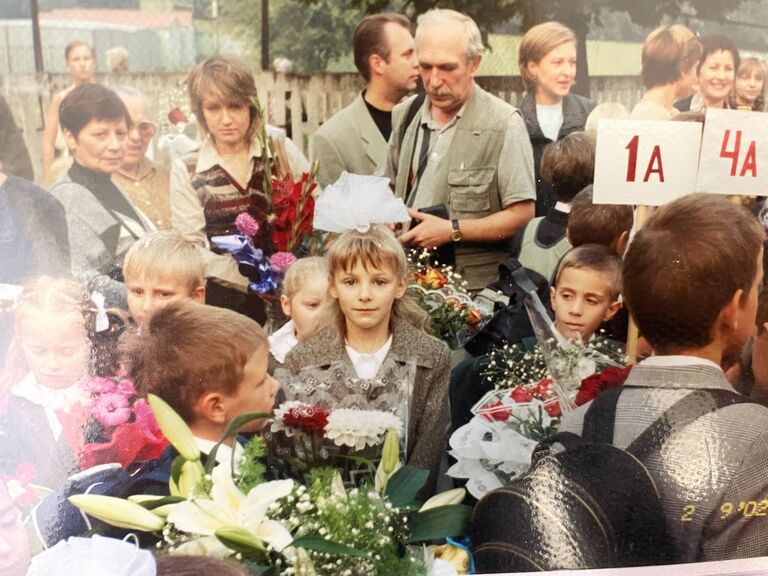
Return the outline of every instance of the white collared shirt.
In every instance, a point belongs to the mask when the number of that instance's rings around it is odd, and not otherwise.
[[[284,363],[286,355],[299,343],[295,333],[295,326],[293,321],[289,320],[285,325],[268,337],[270,347],[270,351],[276,360],[281,363]]]
[[[380,349],[372,354],[366,354],[358,352],[347,343],[345,347],[348,355],[355,369],[358,378],[365,380],[373,379],[377,374],[392,345],[392,335],[388,339]]]
[[[712,361],[707,359],[694,356],[684,355],[662,355],[660,356],[651,356],[641,361],[637,366],[660,367],[668,367],[691,366],[693,365],[713,367],[722,372],[722,367]]]
[[[232,455],[232,447],[221,443],[216,454],[216,460],[218,464],[222,464],[228,467],[230,466]],[[209,440],[194,436],[195,442],[202,453],[209,455],[217,443]],[[240,467],[240,462],[244,454],[244,450],[241,444],[235,439],[233,443],[235,456],[235,460],[234,469],[235,473],[239,473]]]
[[[34,375],[31,371],[11,389],[11,393],[43,408],[52,433],[56,441],[60,438],[62,431],[62,426],[56,414],[59,410],[67,412],[78,402],[85,402],[87,398],[80,386],[76,384],[64,389],[54,389],[41,386],[36,380]]]

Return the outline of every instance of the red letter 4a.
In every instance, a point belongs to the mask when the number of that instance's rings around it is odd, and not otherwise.
[[[664,181],[664,177],[662,161],[660,150],[660,146],[656,145],[653,149],[649,163],[644,177],[643,182],[648,182],[649,178],[651,174],[658,174],[659,180],[662,184]]]

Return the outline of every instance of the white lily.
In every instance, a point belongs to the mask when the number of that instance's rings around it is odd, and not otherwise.
[[[282,551],[292,543],[292,536],[282,524],[267,517],[267,510],[272,503],[289,495],[293,488],[293,480],[282,480],[263,483],[255,487],[246,495],[237,488],[232,479],[228,466],[218,465],[212,470],[212,482],[211,499],[192,499],[175,505],[168,516],[168,522],[173,524],[177,529],[187,533],[207,537],[214,536],[217,530],[225,528],[241,528],[249,532],[259,540],[268,544],[278,551]],[[206,543],[211,541],[206,537]]]
[[[466,494],[466,490],[463,488],[455,488],[436,495],[427,500],[420,509],[419,512],[424,512],[431,509],[443,506],[454,505],[460,504],[463,500]]]

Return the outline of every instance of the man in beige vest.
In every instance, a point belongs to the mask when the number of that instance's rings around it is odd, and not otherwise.
[[[385,159],[392,123],[392,109],[407,94],[415,89],[418,79],[418,68],[415,53],[414,40],[410,30],[410,21],[402,15],[393,13],[384,13],[367,16],[357,27],[353,36],[353,48],[355,64],[368,85],[351,104],[334,115],[319,128],[311,140],[311,157],[320,161],[316,181],[324,187],[335,182],[343,171],[366,175],[373,174],[376,168]]]
[[[112,179],[126,194],[133,205],[144,213],[155,225],[159,229],[170,229],[170,171],[146,157],[147,150],[156,130],[156,126],[151,119],[150,108],[147,97],[139,90],[125,86],[118,86],[113,89],[124,103],[131,117],[132,123],[127,136],[122,164],[120,170],[112,175]]]
[[[483,49],[479,29],[470,17],[451,10],[433,9],[419,17],[416,38],[417,56],[427,97],[406,128],[412,98],[398,106],[393,113],[393,132],[383,173],[393,181],[396,195],[403,198],[419,225],[400,236],[403,243],[425,247],[437,247],[455,243],[456,267],[473,291],[482,289],[496,277],[499,263],[506,255],[506,241],[534,216],[535,188],[532,149],[522,117],[517,109],[481,89],[474,81]],[[415,210],[443,204],[447,209],[449,219],[421,213]]]

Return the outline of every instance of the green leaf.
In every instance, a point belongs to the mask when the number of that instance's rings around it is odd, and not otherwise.
[[[148,510],[153,510],[166,505],[172,504],[176,504],[180,502],[184,502],[186,499],[182,497],[178,496],[169,496],[158,499],[144,502],[141,502],[138,504]]]
[[[172,461],[171,470],[171,474],[170,476],[173,482],[178,485],[179,479],[180,478],[183,465],[187,460],[182,456],[178,456]]]
[[[404,507],[412,503],[420,489],[424,486],[430,473],[426,470],[409,465],[405,465],[396,472],[389,480],[387,485],[386,494],[393,506],[400,508]]]
[[[462,505],[453,505],[435,508],[413,515],[411,523],[411,534],[406,543],[412,543],[459,536],[463,535],[473,507]]]
[[[368,553],[342,544],[327,540],[319,536],[311,534],[297,538],[293,541],[292,546],[299,547],[318,552],[342,556],[348,556],[364,558],[368,556]]]
[[[213,448],[210,452],[207,460],[205,470],[206,474],[210,474],[216,464],[216,455],[221,444],[228,438],[235,435],[240,428],[252,421],[260,419],[269,419],[273,418],[272,413],[246,413],[239,415],[232,419],[226,428],[219,442]],[[232,452],[234,459],[234,449]]]

